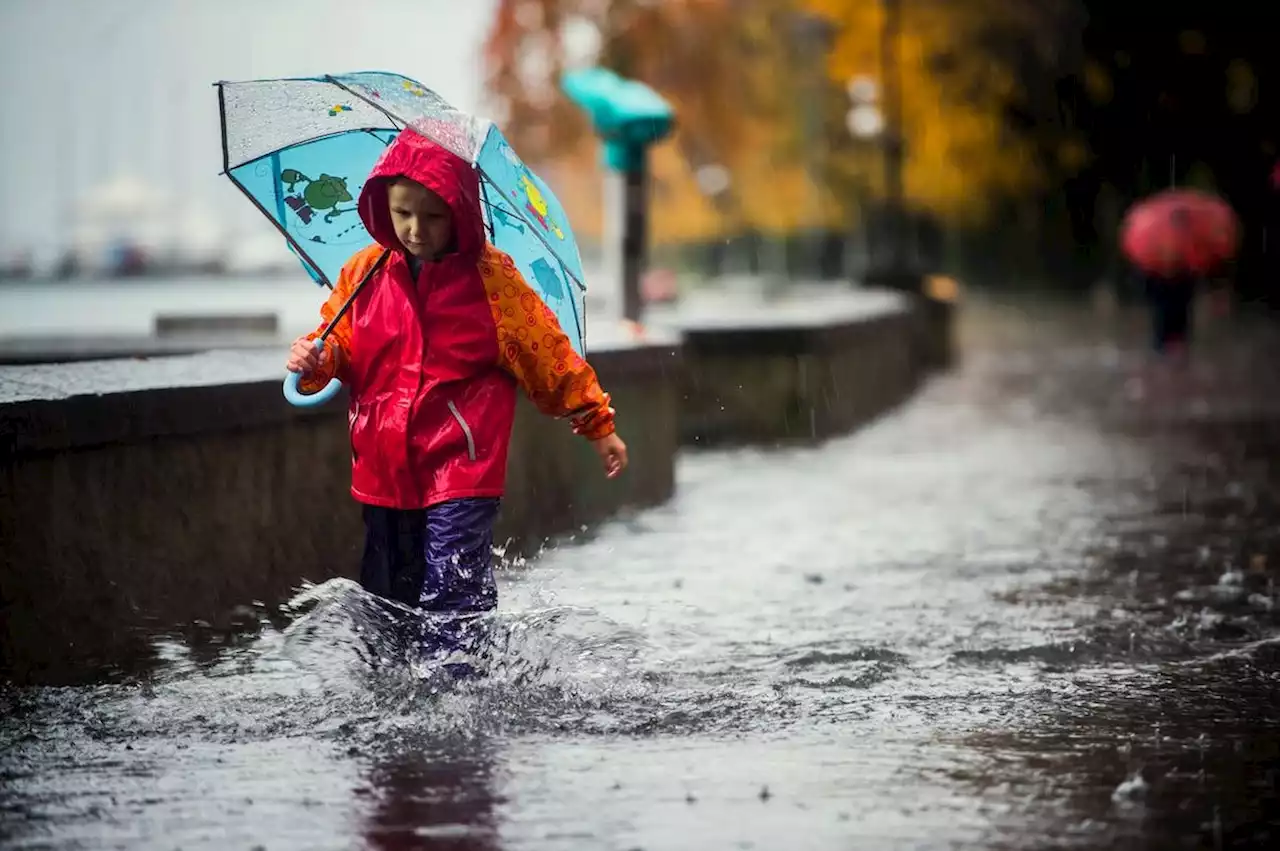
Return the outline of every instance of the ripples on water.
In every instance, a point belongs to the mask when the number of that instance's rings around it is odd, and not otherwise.
[[[490,616],[485,624],[486,639],[475,656],[426,661],[418,651],[416,638],[425,628],[419,615],[367,593],[350,580],[338,579],[304,589],[286,607],[297,618],[278,631],[265,617],[253,637],[240,636],[221,652],[196,654],[176,639],[157,644],[162,661],[155,674],[143,681],[81,689],[50,689],[27,693],[20,703],[36,694],[46,710],[71,697],[64,720],[81,719],[93,737],[190,736],[231,741],[299,735],[361,740],[379,738],[406,724],[419,732],[473,733],[554,728],[602,707],[623,705],[651,691],[634,668],[641,637],[588,611],[559,607]],[[442,666],[466,658],[485,674],[476,681],[456,681]]]
[[[679,497],[672,505],[607,525],[590,538],[502,572],[502,608],[486,620],[486,641],[473,661],[484,676],[457,682],[414,651],[419,617],[339,579],[306,589],[252,630],[200,643],[161,639],[162,664],[145,680],[0,692],[7,720],[0,726],[0,834],[17,847],[420,847],[843,847],[851,836],[881,847],[1074,845],[1133,848],[1134,836],[1228,839],[1248,821],[1248,799],[1231,787],[1232,772],[1266,785],[1252,766],[1277,740],[1272,558],[1277,558],[1271,470],[1246,448],[1267,440],[1225,424],[1208,434],[1186,429],[1158,433],[1098,419],[1122,406],[1115,351],[1079,349],[1048,365],[1043,358],[976,358],[907,407],[852,437],[814,450],[698,454],[682,461]],[[1140,813],[1172,815],[1163,830]]]

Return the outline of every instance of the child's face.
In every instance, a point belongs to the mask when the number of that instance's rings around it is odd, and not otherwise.
[[[393,182],[387,190],[391,217],[397,236],[407,252],[417,257],[427,259],[434,258],[449,247],[452,235],[451,211],[443,199],[423,186],[411,180],[401,178]]]

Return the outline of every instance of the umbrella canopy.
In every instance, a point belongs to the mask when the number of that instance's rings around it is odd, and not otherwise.
[[[1216,196],[1193,190],[1169,190],[1135,203],[1126,214],[1121,231],[1121,246],[1128,259],[1146,273],[1166,277],[1212,274],[1221,264],[1234,258],[1239,244],[1239,223],[1233,210],[1226,202]]]
[[[469,162],[480,176],[483,212],[490,243],[510,255],[524,276],[555,314],[580,354],[585,355],[585,286],[579,250],[561,204],[543,180],[527,167],[492,122],[456,110],[437,94],[411,78],[387,72],[362,72],[310,78],[289,78],[218,83],[225,174],[277,228],[315,281],[330,287],[349,257],[373,242],[359,216],[356,203],[366,177],[385,148],[408,127]]]

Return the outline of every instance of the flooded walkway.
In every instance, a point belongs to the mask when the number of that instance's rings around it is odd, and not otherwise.
[[[341,580],[300,594],[292,621],[195,644],[163,639],[161,670],[146,681],[0,692],[0,848],[311,849],[390,848],[522,849],[1265,848],[1280,843],[1280,647],[1274,581],[1280,558],[1280,409],[1274,339],[1256,328],[1210,341],[1211,353],[1182,373],[1151,368],[1140,350],[1115,347],[1097,322],[985,307],[969,311],[963,367],[857,434],[815,449],[691,454],[681,462],[678,498],[666,507],[616,521],[505,572],[486,679],[449,688],[401,663],[396,617]]]

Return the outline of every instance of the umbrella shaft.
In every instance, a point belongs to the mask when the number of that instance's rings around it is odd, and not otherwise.
[[[333,318],[323,330],[318,339],[322,342],[326,341],[335,327],[347,313],[355,300],[365,286],[379,270],[391,254],[389,250],[383,252],[353,290],[351,294],[342,305]]]

